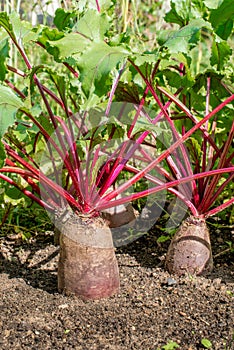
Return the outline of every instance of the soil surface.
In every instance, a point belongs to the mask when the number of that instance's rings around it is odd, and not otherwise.
[[[62,350],[100,350],[104,349],[123,350],[156,350],[160,349],[171,350],[175,349],[188,350],[203,349],[234,350],[234,254],[228,248],[227,242],[231,242],[233,238],[233,229],[221,228],[211,235],[215,267],[213,272],[206,277],[186,276],[182,277],[172,276],[165,270],[163,264],[168,243],[157,244],[158,235],[154,233],[147,234],[130,244],[116,250],[120,270],[121,288],[119,294],[106,300],[84,302],[75,297],[58,294],[56,273],[59,250],[58,246],[54,246],[52,231],[42,235],[38,234],[28,243],[23,242],[20,235],[9,235],[0,239],[0,349]],[[212,346],[206,343],[204,339],[210,340]]]

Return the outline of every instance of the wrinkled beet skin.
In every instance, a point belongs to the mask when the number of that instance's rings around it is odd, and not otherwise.
[[[204,219],[197,218],[193,217],[189,217],[184,221],[175,235],[172,240],[167,253],[165,265],[166,268],[170,273],[180,275],[188,274],[197,275],[205,275],[212,271],[213,267],[212,250],[211,251],[210,237],[208,228]]]
[[[108,248],[95,248],[83,246],[69,239],[69,238],[61,234],[60,241],[60,256],[58,268],[58,287],[59,291],[67,294],[74,294],[84,300],[91,299],[96,299],[108,297],[115,293],[117,293],[119,289],[119,275],[117,262],[115,256],[114,249]]]
[[[58,266],[58,288],[59,292],[67,294],[74,294],[84,300],[105,298],[111,296],[119,291],[119,272],[111,235],[108,234],[109,227],[103,226],[103,234],[101,240],[96,235],[100,235],[100,218],[95,229],[95,219],[90,222],[83,222],[77,216],[77,223],[74,216],[65,223],[60,222],[60,256]],[[100,247],[96,244],[100,241]],[[75,234],[77,232],[77,238]],[[66,235],[66,230],[68,231]]]

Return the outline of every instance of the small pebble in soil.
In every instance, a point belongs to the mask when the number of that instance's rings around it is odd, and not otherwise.
[[[178,282],[174,279],[170,277],[167,279],[167,285],[170,286],[178,284],[176,283]]]
[[[69,305],[67,304],[62,304],[57,307],[60,309],[65,309],[69,307]]]

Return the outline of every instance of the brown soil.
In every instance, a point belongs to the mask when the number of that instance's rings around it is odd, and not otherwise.
[[[233,230],[220,228],[212,236],[212,242],[214,258],[214,271],[205,278],[188,276],[181,277],[171,276],[164,270],[163,263],[168,244],[157,245],[157,234],[151,233],[126,246],[116,250],[120,270],[121,288],[119,295],[104,300],[84,302],[72,296],[68,297],[57,293],[57,277],[56,273],[59,248],[53,245],[53,238],[51,232],[46,236],[36,235],[29,244],[23,243],[19,236],[0,237],[0,349],[22,349],[38,350],[77,349],[141,350],[176,349],[172,346],[163,347],[171,341],[176,342],[181,350],[205,349],[201,339],[207,338],[212,344],[212,350],[234,350],[234,257],[231,251],[224,252],[228,247],[225,242],[233,240]]]

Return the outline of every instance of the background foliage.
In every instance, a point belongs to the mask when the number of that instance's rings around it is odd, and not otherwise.
[[[152,70],[153,63],[158,59],[159,55],[164,56],[154,80],[174,92],[184,85],[183,98],[198,116],[202,117],[206,104],[206,79],[211,76],[210,97],[210,104],[213,109],[232,91],[233,69],[232,41],[233,37],[233,6],[230,0],[221,2],[200,1],[171,1],[170,11],[168,2],[136,1],[99,1],[102,17],[98,16],[96,10],[96,1],[63,1],[63,6],[56,11],[53,21],[49,10],[41,5],[42,15],[34,25],[33,33],[29,24],[21,20],[30,18],[30,11],[25,9],[25,2],[7,2],[4,9],[10,16],[16,35],[23,41],[29,57],[41,79],[46,81],[53,92],[54,85],[59,86],[59,92],[62,99],[66,87],[69,87],[70,95],[67,100],[73,107],[74,111],[88,110],[99,104],[105,104],[108,100],[108,92],[111,88],[115,70],[111,79],[109,73],[118,62],[121,69],[121,60],[131,52],[133,61],[146,74]],[[19,84],[17,86],[25,95],[25,105],[30,109],[33,115],[43,117],[43,107],[40,102],[40,95],[33,89],[27,90],[27,80],[32,78],[32,74],[26,77],[24,82],[18,83],[16,76],[7,72],[6,63],[23,69],[23,62],[15,49],[6,38],[6,33],[1,31],[0,43],[1,71],[0,79]],[[133,102],[144,90],[144,85],[137,71],[130,68],[123,73],[116,97],[119,101],[127,96]],[[10,185],[2,184],[1,194],[2,198],[1,211],[2,222],[6,221],[13,209],[18,211],[20,207],[30,206],[29,201],[21,197]],[[33,152],[33,141],[37,136],[37,128],[25,129],[22,121],[27,124],[28,119],[19,115],[20,123],[8,131],[15,142],[27,144],[27,153]],[[227,106],[222,116],[215,121],[216,141],[219,147],[231,126],[233,115],[233,106]],[[194,161],[201,150],[199,146],[200,134],[196,133],[186,144]],[[185,119],[182,112],[175,109],[174,114],[178,130],[191,127],[191,121]],[[72,72],[68,73],[61,65],[62,61],[80,71],[80,80],[74,79]],[[37,40],[44,49],[33,50],[30,44],[31,39]],[[221,202],[227,198],[233,190],[232,182],[222,195]],[[231,207],[225,212],[219,214],[223,219],[232,217]],[[75,46],[73,34],[77,31],[83,32]],[[16,98],[9,118],[14,118],[14,111],[20,102]],[[158,110],[154,98],[149,101],[149,108]],[[43,140],[37,147],[38,157],[43,149]],[[94,74],[95,66],[102,60],[98,67],[98,74]],[[52,56],[54,60],[54,68],[49,67]],[[8,99],[8,90],[0,97]],[[82,19],[78,21],[77,8]],[[33,94],[35,104],[30,103]],[[214,121],[207,127],[212,129]],[[37,10],[32,5],[32,13]],[[95,52],[101,52],[100,58]],[[188,72],[183,75],[183,68]],[[1,112],[5,113],[3,105]],[[108,39],[108,46],[104,41]],[[48,23],[50,27],[43,26]],[[82,47],[86,49],[84,54]],[[59,78],[55,72],[59,72]],[[3,155],[3,147],[0,151]]]

